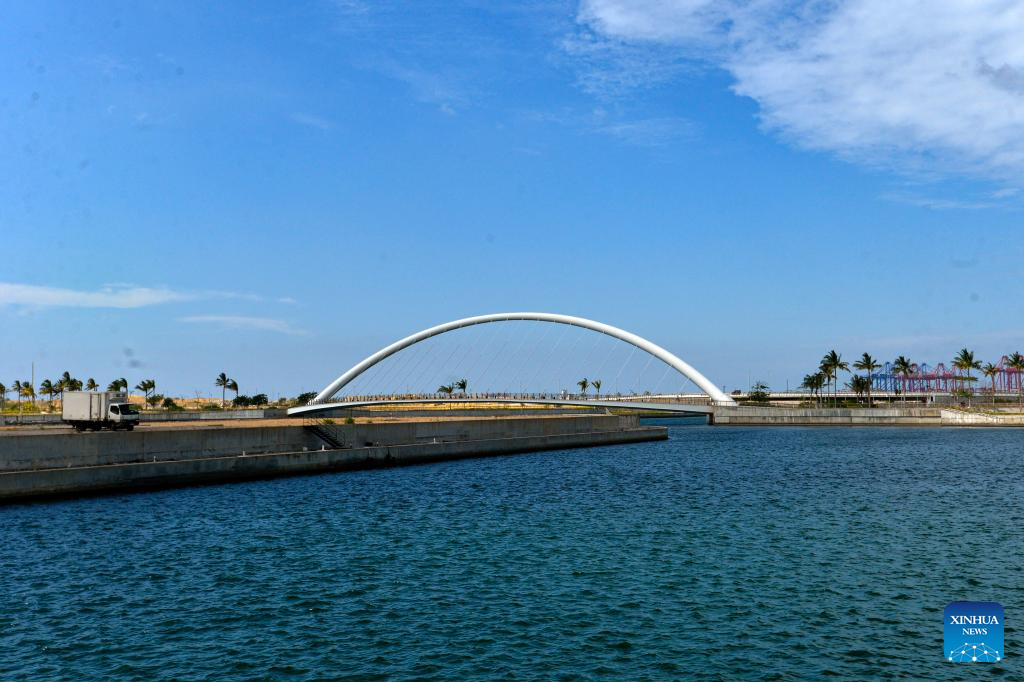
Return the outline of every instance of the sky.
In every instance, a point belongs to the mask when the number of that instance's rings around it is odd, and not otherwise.
[[[8,5],[0,33],[0,382],[56,376],[154,378],[167,395],[219,394],[213,378],[224,370],[247,392],[287,395],[318,389],[377,348],[430,325],[475,314],[527,309],[578,315],[627,329],[666,347],[729,390],[761,378],[775,388],[798,384],[826,351],[937,363],[967,345],[986,361],[1024,347],[1020,291],[1024,260],[1024,40],[1024,3],[1016,1],[553,0],[497,3],[479,1],[111,2],[100,5],[44,1]]]

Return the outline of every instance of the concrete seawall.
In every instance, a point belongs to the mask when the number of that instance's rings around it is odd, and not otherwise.
[[[994,412],[977,412],[949,409],[942,409],[941,416],[943,425],[956,426],[1007,427],[1019,427],[1024,426],[1024,414],[1009,414]]]
[[[771,425],[788,426],[938,426],[942,425],[941,410],[937,408],[882,408],[834,409],[749,407],[720,407],[715,409],[713,416],[714,425],[725,425],[767,426]]]
[[[140,415],[140,422],[216,421],[245,419],[260,419],[285,417],[288,410],[277,408],[268,408],[264,409],[249,409],[169,411],[143,411]],[[59,425],[63,423],[62,415],[45,413],[13,414],[0,414],[0,426],[29,425]]]
[[[49,434],[24,436],[4,435],[0,440],[0,502],[34,497],[134,489],[387,466],[532,451],[667,439],[666,428],[640,426],[636,417],[589,416],[351,425],[337,427],[349,448],[329,450],[312,432],[300,426],[253,428],[194,428],[180,430],[122,433]]]

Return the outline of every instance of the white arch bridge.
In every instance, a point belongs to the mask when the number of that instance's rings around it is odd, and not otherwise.
[[[419,404],[444,402],[538,404],[558,406],[600,407],[694,414],[709,414],[715,405],[727,406],[736,404],[734,400],[693,367],[669,351],[648,340],[622,329],[588,319],[560,314],[533,312],[515,312],[483,315],[461,319],[429,328],[399,340],[369,356],[348,370],[323,389],[306,405],[289,409],[289,415],[310,415],[320,412],[380,405]],[[430,338],[467,327],[509,321],[544,322],[571,326],[593,331],[625,342],[659,360],[695,384],[708,398],[700,404],[694,402],[648,399],[640,396],[633,399],[574,397],[551,395],[491,395],[480,397],[467,397],[455,396],[442,400],[432,397],[418,397],[398,399],[385,396],[371,399],[348,399],[338,396],[339,392],[358,377],[387,358]]]

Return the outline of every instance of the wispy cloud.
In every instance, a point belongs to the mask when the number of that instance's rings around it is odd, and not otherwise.
[[[211,324],[227,330],[238,330],[265,331],[293,335],[304,335],[309,332],[292,327],[287,321],[272,318],[230,315],[198,315],[178,318],[180,322],[203,324]]]
[[[434,71],[416,67],[410,67],[393,60],[385,60],[375,66],[377,71],[406,85],[416,99],[422,103],[434,106],[444,113],[453,115],[460,109],[468,105],[469,99],[466,89],[459,76],[450,70]]]
[[[369,12],[369,7],[366,2],[359,0],[333,0],[332,4],[340,12],[348,14],[365,14]]]
[[[614,47],[646,48],[654,55],[670,52],[727,70],[735,78],[734,93],[757,101],[763,127],[798,146],[831,152],[854,162],[893,168],[912,174],[931,172],[989,178],[1019,187],[1024,169],[1024,57],[1020,37],[1024,30],[1024,4],[1011,0],[960,1],[956,0],[849,0],[840,3],[787,0],[583,0],[577,17],[588,33]],[[584,61],[585,71],[593,71],[592,65]],[[600,49],[590,45],[589,56]]]
[[[196,299],[197,295],[165,288],[108,286],[94,291],[82,291],[63,288],[0,282],[0,305],[15,305],[45,307],[112,308],[137,308]]]
[[[693,138],[697,133],[697,125],[691,120],[681,117],[632,117],[619,111],[599,107],[586,113],[566,109],[554,111],[528,111],[523,114],[528,121],[555,124],[577,129],[585,133],[606,135],[626,144],[643,147],[657,147],[681,140]]]
[[[315,128],[324,131],[331,131],[334,127],[333,122],[325,118],[307,113],[295,112],[290,117],[292,121],[303,126]]]
[[[977,210],[993,208],[999,205],[996,201],[970,201],[922,196],[898,192],[890,192],[881,195],[881,198],[890,201],[933,210]]]
[[[684,73],[696,71],[695,62],[686,60],[686,54],[676,49],[659,48],[649,43],[635,44],[620,40],[610,40],[590,31],[584,31],[561,40],[561,49],[582,68],[576,69],[578,85],[587,93],[603,99],[614,99],[625,95],[640,88],[648,88],[668,82]]]
[[[269,300],[284,304],[294,304],[295,300],[288,297],[267,298],[256,294],[221,291],[191,291],[177,290],[164,287],[147,287],[128,284],[108,284],[94,290],[78,290],[60,287],[0,282],[0,306],[5,305],[40,307],[109,308],[122,309],[131,309],[171,303],[212,299],[230,299],[260,302]]]
[[[596,130],[631,145],[651,147],[661,146],[680,139],[692,137],[695,133],[696,129],[695,125],[687,119],[679,117],[660,117],[608,122],[596,125]]]

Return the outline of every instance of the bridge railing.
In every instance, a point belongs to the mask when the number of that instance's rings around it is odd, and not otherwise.
[[[702,405],[711,405],[712,401],[709,396],[677,395],[600,394],[602,395],[561,392],[468,392],[446,393],[407,393],[334,396],[323,400],[310,400],[307,405],[327,404],[337,402],[361,402],[384,403],[392,401],[401,401],[405,402],[419,400],[434,402],[451,402],[455,403],[470,401],[478,402],[490,400],[511,401],[568,401],[591,402],[597,404],[612,402],[633,402]]]

